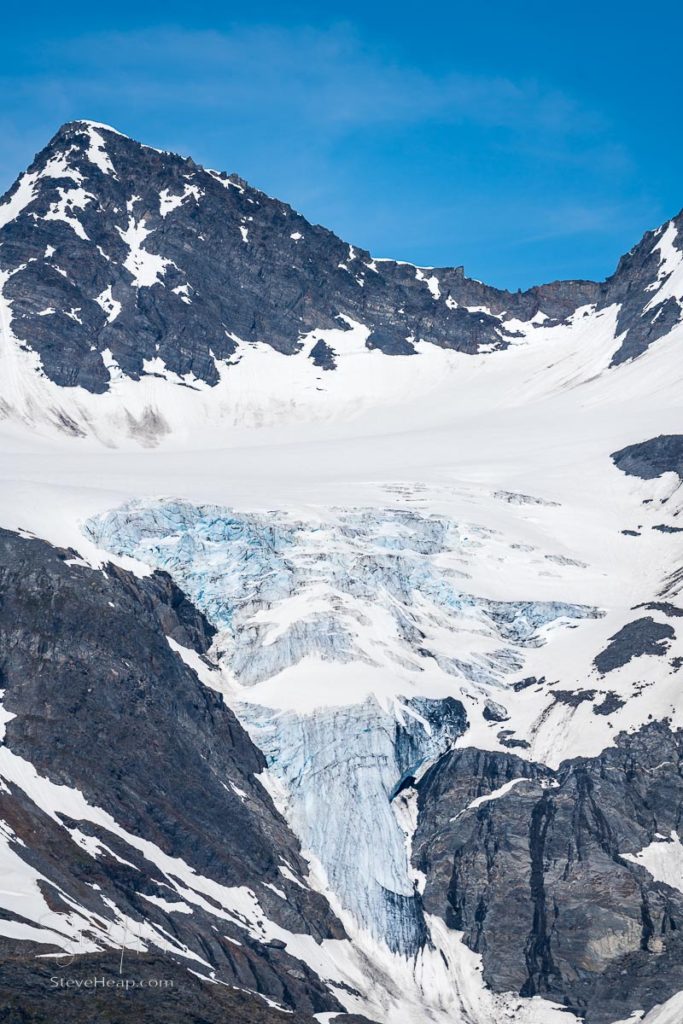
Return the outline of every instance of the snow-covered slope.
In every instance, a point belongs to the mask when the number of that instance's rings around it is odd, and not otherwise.
[[[88,566],[112,559],[141,576],[164,569],[217,632],[204,656],[173,640],[173,649],[206,687],[219,692],[267,759],[263,780],[312,866],[307,884],[324,893],[350,936],[325,965],[303,957],[349,1011],[387,1022],[512,1020],[546,1024],[568,1019],[551,1001],[603,1024],[677,997],[678,896],[672,895],[678,821],[670,817],[674,781],[645,824],[640,781],[660,767],[647,759],[658,742],[675,744],[683,719],[680,696],[683,534],[680,487],[682,460],[683,226],[680,216],[639,242],[606,283],[565,282],[511,295],[467,279],[461,270],[417,268],[373,259],[246,185],[83,121],[63,128],[0,207],[0,525],[74,548]],[[562,853],[543,856],[539,820],[554,806],[556,850],[568,850],[590,817],[586,843],[561,868],[567,878],[585,864],[570,898],[556,884]],[[486,913],[518,919],[514,964],[497,951]],[[602,800],[601,781],[626,749],[636,777]],[[502,896],[481,873],[478,858],[510,847],[515,853],[500,866]],[[460,857],[471,866],[471,890],[453,892]],[[612,884],[623,894],[624,918],[611,902],[591,912]],[[545,913],[554,892],[556,924],[546,931]],[[626,967],[642,986],[613,981]],[[595,795],[587,813],[583,770]]]

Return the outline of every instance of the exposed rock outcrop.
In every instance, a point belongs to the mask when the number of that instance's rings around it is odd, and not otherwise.
[[[499,991],[515,990],[526,996],[541,994],[566,1006],[592,1024],[603,1024],[628,1017],[634,1006],[649,1009],[683,988],[683,849],[678,838],[683,791],[683,734],[671,732],[666,723],[655,723],[630,736],[623,735],[597,758],[564,762],[557,772],[516,757],[467,749],[446,754],[417,785],[419,815],[412,861],[427,876],[423,898],[426,911],[441,915],[450,926],[464,931],[467,944],[483,955],[485,980]],[[664,873],[661,863],[673,865]]]

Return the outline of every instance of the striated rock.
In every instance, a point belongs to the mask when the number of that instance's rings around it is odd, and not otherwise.
[[[617,335],[625,333],[620,346],[612,358],[612,365],[617,365],[640,356],[652,343],[665,336],[682,318],[681,296],[667,287],[683,256],[683,210],[671,221],[654,231],[647,232],[642,239],[629,253],[622,257],[614,274],[606,282],[602,305],[618,304]]]
[[[309,967],[269,941],[267,919],[287,932],[302,932],[318,940],[345,935],[324,899],[302,882],[308,870],[295,839],[258,779],[266,762],[220,697],[204,687],[170,646],[166,632],[180,636],[201,654],[213,629],[163,573],[140,580],[113,565],[100,572],[82,566],[45,543],[0,530],[0,668],[6,724],[5,745],[0,748],[0,810],[19,873],[37,871],[58,919],[33,920],[43,944],[53,945],[59,915],[75,904],[85,920],[99,921],[107,944],[119,945],[125,916],[133,949],[158,947],[180,965],[266,995],[284,1006],[310,1013],[341,1008]],[[34,773],[50,782],[31,782]],[[83,939],[72,948],[80,955]]]
[[[451,927],[464,930],[466,943],[483,956],[485,980],[497,991],[517,991],[524,996],[540,994],[585,1017],[588,1024],[606,1024],[629,1017],[634,1006],[649,1009],[683,988],[683,856],[671,839],[672,856],[678,856],[677,888],[648,872],[658,870],[647,851],[665,845],[678,826],[683,789],[683,733],[672,733],[666,724],[655,723],[632,735],[623,735],[597,758],[564,762],[556,772],[509,755],[469,750],[449,752],[417,784],[419,817],[413,845],[413,864],[427,876],[423,897],[425,910],[442,916]]]

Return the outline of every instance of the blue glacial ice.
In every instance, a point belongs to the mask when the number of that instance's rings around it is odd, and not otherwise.
[[[428,665],[459,693],[460,683],[468,680],[488,700],[523,663],[524,649],[543,645],[545,628],[600,614],[594,608],[558,602],[489,600],[463,590],[464,574],[448,556],[486,541],[486,531],[466,530],[445,517],[408,510],[329,510],[317,519],[303,520],[283,512],[249,513],[173,500],[136,502],[89,520],[84,530],[99,547],[167,571],[219,631],[212,653],[244,689],[234,709],[266,755],[270,770],[285,787],[288,817],[305,850],[317,857],[336,896],[359,924],[394,950],[410,957],[428,940],[403,820],[397,810],[396,791],[451,746],[467,725],[463,704],[453,697],[415,696],[416,685]],[[362,700],[348,701],[341,692],[318,708],[273,707],[249,701],[249,689],[305,661],[315,664],[323,687],[327,665],[345,666],[351,675],[367,668],[387,670],[398,678],[395,700],[387,702],[369,693]],[[289,676],[283,685],[296,686],[296,676]],[[471,635],[483,642],[470,645]]]

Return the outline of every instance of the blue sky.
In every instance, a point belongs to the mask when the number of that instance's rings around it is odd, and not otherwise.
[[[4,7],[0,49],[0,191],[5,189],[62,122],[80,117],[103,121],[149,144],[187,154],[208,166],[235,172],[372,253],[435,266],[463,264],[470,275],[510,289],[565,277],[604,277],[643,233],[683,207],[680,50],[683,15],[678,4],[665,0],[651,7],[583,0],[563,6],[537,2],[361,3],[222,4],[195,2],[138,2],[49,4],[36,0]]]

